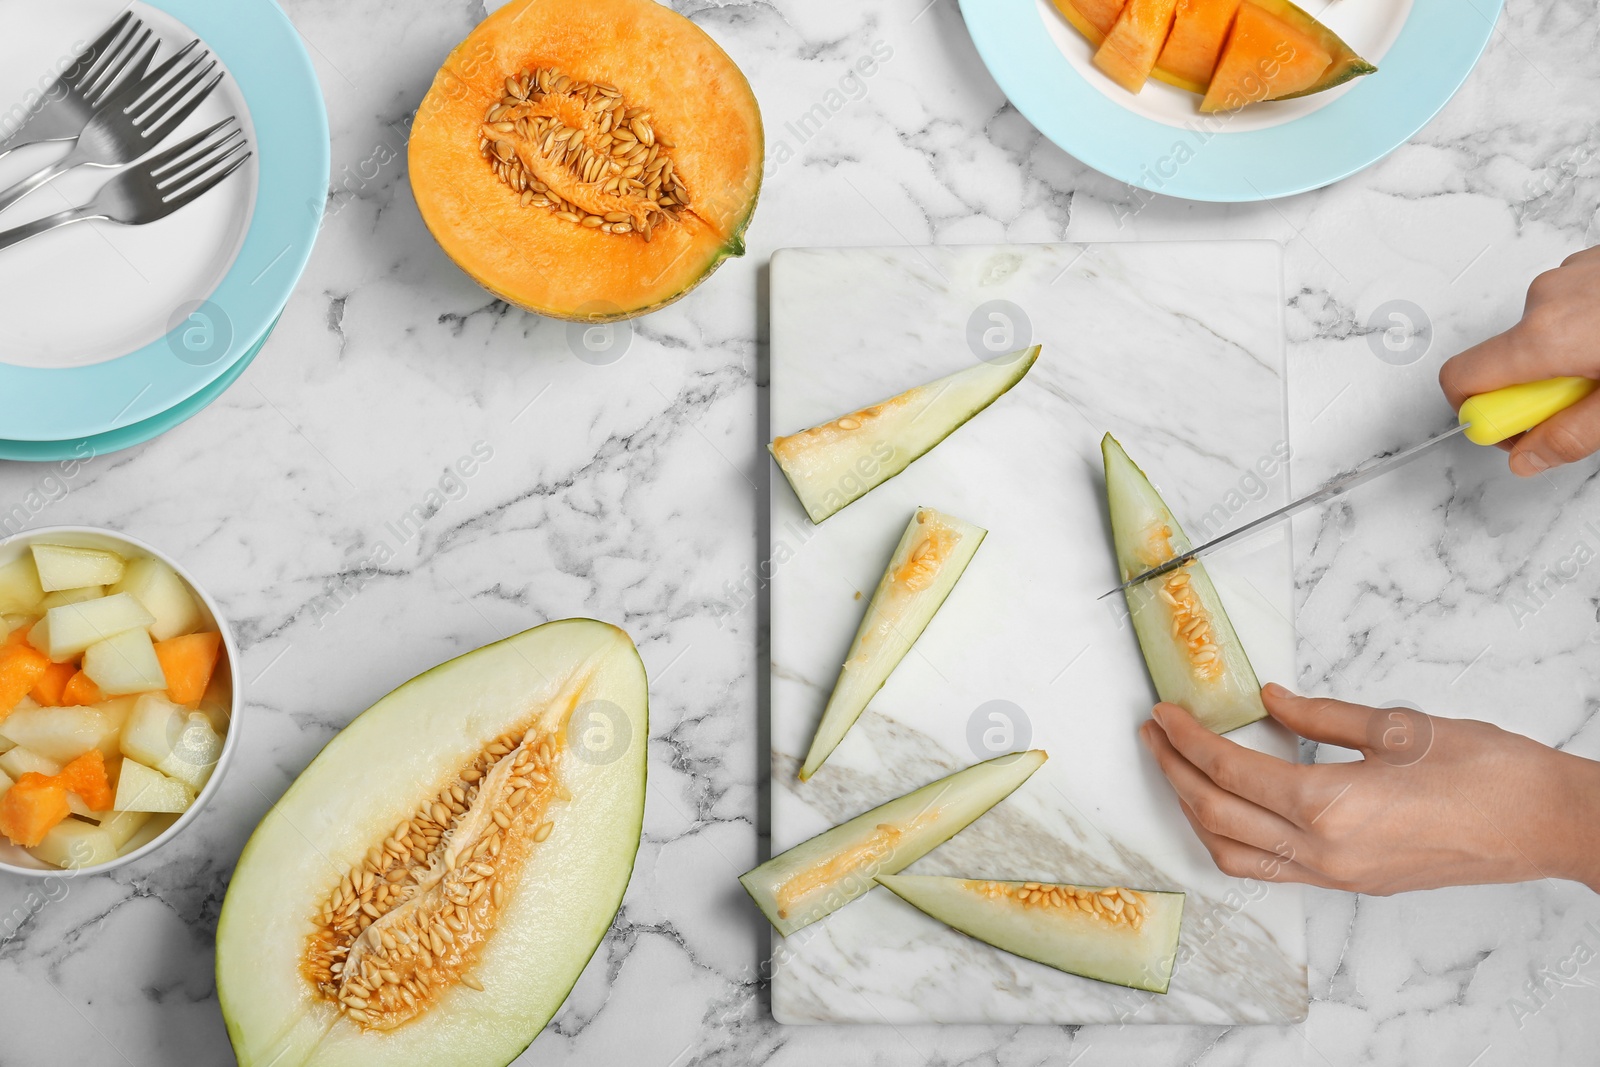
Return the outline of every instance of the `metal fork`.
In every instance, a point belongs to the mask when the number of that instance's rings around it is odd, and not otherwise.
[[[78,166],[116,167],[139,159],[181,124],[210,94],[223,77],[220,71],[206,81],[217,64],[197,38],[138,82],[120,89],[102,105],[82,131],[71,153],[0,194],[0,212],[64,172]]]
[[[43,101],[25,115],[18,127],[0,140],[0,159],[16,148],[32,144],[76,138],[96,111],[116,90],[144,78],[160,43],[138,17],[124,11],[43,93]]]
[[[105,184],[88,206],[70,209],[0,233],[0,250],[56,228],[92,219],[102,219],[129,225],[143,225],[163,219],[208,192],[246,162],[253,153],[245,150],[246,140],[233,116],[119,173]]]

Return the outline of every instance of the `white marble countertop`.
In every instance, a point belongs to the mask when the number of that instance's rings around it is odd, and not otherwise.
[[[1432,379],[1443,356],[1514,321],[1530,277],[1596,238],[1600,167],[1593,159],[1600,30],[1592,4],[1511,0],[1485,58],[1459,95],[1411,144],[1333,189],[1269,204],[1222,207],[1146,199],[1065,157],[1007,105],[975,56],[954,0],[679,4],[744,66],[763,105],[770,142],[794,153],[766,182],[745,256],[687,299],[634,325],[621,358],[602,366],[575,357],[565,326],[507,310],[454,269],[423,230],[404,178],[405,124],[444,53],[486,13],[482,1],[287,0],[317,64],[331,112],[335,187],[324,232],[297,294],[263,355],[216,405],[155,443],[95,460],[63,482],[50,468],[0,464],[0,516],[21,505],[26,528],[80,522],[121,528],[182,558],[229,613],[244,651],[247,694],[240,749],[213,807],[156,859],[72,883],[62,898],[31,903],[28,884],[0,878],[0,1064],[214,1064],[231,1060],[212,981],[212,937],[229,872],[252,826],[320,746],[360,709],[425,666],[544,619],[584,613],[622,623],[637,639],[652,677],[651,782],[643,848],[619,920],[562,1011],[521,1062],[661,1065],[832,1062],[899,1064],[1513,1064],[1587,1062],[1600,1035],[1594,956],[1600,948],[1600,900],[1568,882],[1450,890],[1380,899],[1308,893],[1311,1013],[1300,1027],[777,1027],[764,991],[766,928],[734,878],[760,855],[767,739],[758,718],[759,615],[748,590],[765,541],[765,261],[782,246],[1266,237],[1284,243],[1296,485],[1442,424],[1449,415]],[[1480,717],[1600,757],[1600,645],[1596,644],[1600,570],[1570,566],[1576,544],[1600,544],[1595,464],[1516,485],[1497,454],[1460,447],[1296,525],[1300,685],[1356,699]],[[876,45],[891,52],[864,90],[802,142],[787,128]],[[1420,307],[1430,327],[1398,356],[1383,349],[1373,313],[1396,299]],[[330,597],[384,543],[394,556],[356,591]],[[444,471],[481,441],[493,457],[461,484]]]

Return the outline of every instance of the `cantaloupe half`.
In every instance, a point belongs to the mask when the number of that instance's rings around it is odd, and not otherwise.
[[[409,147],[410,182],[423,219],[448,256],[495,296],[541,315],[595,323],[643,314],[683,296],[728,257],[740,254],[762,180],[763,134],[758,104],[744,76],[718,45],[691,21],[652,0],[512,0],[479,25],[446,59],[414,119]]]
[[[264,817],[242,854],[225,899],[217,934],[217,990],[235,1054],[242,1067],[418,1067],[500,1067],[516,1058],[553,1016],[609,927],[626,889],[640,838],[646,786],[647,682],[637,651],[622,630],[593,620],[571,619],[545,625],[457,658],[403,685],[361,715],[331,741]]]
[[[1241,0],[1178,0],[1170,31],[1148,76],[1204,97],[1233,22]],[[1377,68],[1359,55],[1333,31],[1289,0],[1255,0],[1258,7],[1312,39],[1330,57],[1326,66],[1310,84],[1297,91],[1281,93],[1271,99],[1284,99],[1326,91],[1359,76],[1376,72]],[[1122,0],[1052,0],[1062,17],[1098,49],[1123,9]]]

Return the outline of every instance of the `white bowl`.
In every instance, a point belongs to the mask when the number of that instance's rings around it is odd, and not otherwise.
[[[107,549],[130,558],[145,554],[166,563],[183,579],[199,603],[208,622],[222,635],[223,647],[222,668],[226,670],[230,689],[229,722],[220,756],[209,780],[191,806],[161,834],[134,851],[106,863],[74,869],[64,869],[45,864],[0,835],[0,871],[32,878],[69,878],[84,874],[105,872],[146,857],[172,839],[188,825],[215,794],[235,749],[240,698],[239,673],[240,657],[234,638],[214,601],[176,560],[142,541],[114,531],[82,526],[58,526],[29,531],[0,540],[0,566],[11,562],[36,543]]]

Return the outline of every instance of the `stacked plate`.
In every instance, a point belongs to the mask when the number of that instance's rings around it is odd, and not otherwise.
[[[182,422],[214,400],[241,374],[264,345],[301,274],[321,223],[330,176],[327,117],[313,67],[293,26],[271,0],[153,0],[59,0],[18,7],[0,39],[0,144],[85,49],[125,12],[142,21],[160,47],[152,62],[157,66],[195,39],[212,53],[223,76],[215,88],[154,151],[166,149],[233,116],[251,156],[228,177],[180,209],[144,226],[93,220],[50,231],[0,250],[0,459],[38,460],[81,459],[138,444]],[[84,166],[69,171],[0,214],[0,232],[90,202],[119,169]],[[6,187],[68,155],[70,140],[23,146],[0,159],[0,187]]]

